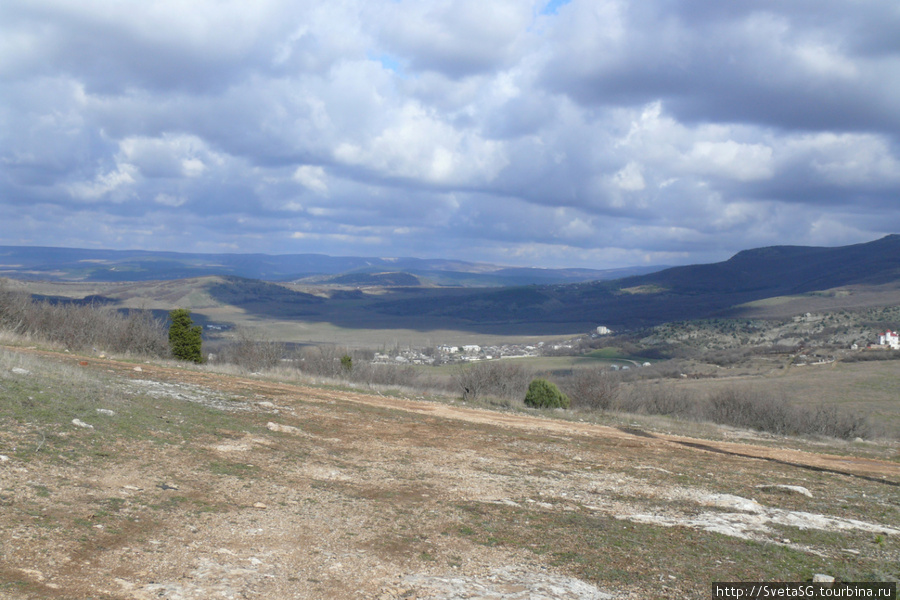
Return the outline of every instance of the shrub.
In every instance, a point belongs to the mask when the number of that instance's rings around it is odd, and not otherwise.
[[[565,394],[561,393],[556,385],[544,379],[537,378],[530,383],[524,401],[527,406],[538,408],[568,408],[570,403],[569,399]]]
[[[342,370],[346,373],[350,373],[353,368],[353,363],[352,358],[349,354],[345,354],[340,358]]]
[[[566,380],[562,382],[563,388],[571,399],[573,406],[580,409],[589,410],[607,410],[612,407],[619,393],[619,377],[616,373],[594,369],[579,369]]]
[[[491,396],[511,401],[521,399],[526,389],[531,376],[527,369],[520,365],[498,361],[483,361],[473,364],[462,364],[455,367],[451,375],[451,379],[458,389],[462,392],[464,400],[473,402],[484,396]]]
[[[188,310],[184,309],[176,309],[169,313],[171,324],[169,331],[169,343],[172,354],[176,359],[190,361],[197,363],[203,362],[202,355],[202,326],[194,326]]]

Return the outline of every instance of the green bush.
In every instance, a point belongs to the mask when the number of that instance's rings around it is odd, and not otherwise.
[[[194,326],[188,310],[184,309],[176,309],[169,313],[171,324],[169,331],[169,345],[173,356],[177,359],[202,363],[202,326]]]
[[[544,379],[537,378],[533,380],[529,385],[527,393],[524,401],[527,406],[537,408],[568,408],[570,404],[569,398],[559,390],[556,385]]]

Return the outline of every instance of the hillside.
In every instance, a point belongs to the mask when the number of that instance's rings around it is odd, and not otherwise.
[[[418,314],[482,324],[556,323],[563,327],[581,326],[586,330],[599,323],[618,328],[632,328],[650,326],[671,321],[722,316],[740,316],[743,304],[769,298],[845,288],[845,296],[852,295],[855,287],[871,291],[872,286],[900,283],[900,236],[892,235],[869,243],[833,248],[783,246],[743,251],[725,262],[671,268],[654,273],[610,281],[554,286],[535,286],[473,293],[463,299],[430,298],[421,300],[385,301],[374,309],[389,315]],[[843,307],[853,306],[845,297]]]
[[[413,277],[427,280],[435,285],[477,287],[579,282],[610,279],[657,270],[662,267],[640,267],[604,270],[516,268],[480,263],[438,259],[357,257],[337,257],[315,254],[266,255],[262,254],[208,254],[130,250],[126,251],[18,246],[0,246],[0,276],[22,279],[89,282],[115,282],[169,280],[213,276],[231,276],[269,281],[305,280],[312,283],[334,276],[359,277],[389,272],[404,275],[409,283]]]
[[[868,243],[834,248],[783,246],[743,251],[720,263],[669,268],[658,272],[613,280],[563,284],[480,288],[471,280],[463,286],[443,287],[408,270],[364,270],[323,275],[292,282],[270,282],[231,275],[158,282],[22,282],[18,287],[46,297],[93,298],[118,307],[167,309],[177,305],[197,311],[201,318],[266,322],[320,324],[343,331],[358,330],[456,331],[495,335],[566,335],[586,332],[602,324],[616,330],[637,329],[669,322],[705,318],[797,315],[809,311],[848,309],[895,304],[900,286],[900,236],[894,235]],[[528,277],[520,272],[467,273],[452,271],[460,280],[477,276]]]
[[[590,599],[709,598],[710,581],[808,581],[819,572],[846,581],[897,580],[900,551],[896,449],[868,444],[816,444],[792,451],[800,442],[729,430],[701,439],[653,431],[635,419],[602,424],[561,420],[548,414],[487,411],[450,403],[312,386],[301,383],[25,349],[0,348],[0,480],[0,597],[17,600],[97,597],[118,600],[237,598],[307,599],[336,598],[437,600],[468,597]],[[854,456],[875,451],[894,455],[893,461]]]

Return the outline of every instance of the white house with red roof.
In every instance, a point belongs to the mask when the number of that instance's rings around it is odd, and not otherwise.
[[[883,346],[887,345],[892,349],[900,349],[900,334],[889,329],[883,333],[879,334],[879,344]]]

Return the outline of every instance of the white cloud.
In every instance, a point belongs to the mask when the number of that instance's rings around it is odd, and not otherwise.
[[[68,186],[69,191],[73,197],[83,200],[96,201],[109,197],[114,201],[121,201],[125,199],[121,192],[135,184],[138,170],[132,165],[125,163],[119,165],[115,170],[99,174],[91,181],[74,182]]]
[[[319,166],[301,165],[295,171],[293,175],[293,179],[308,189],[320,195],[326,195],[328,191],[328,187],[324,168]]]

